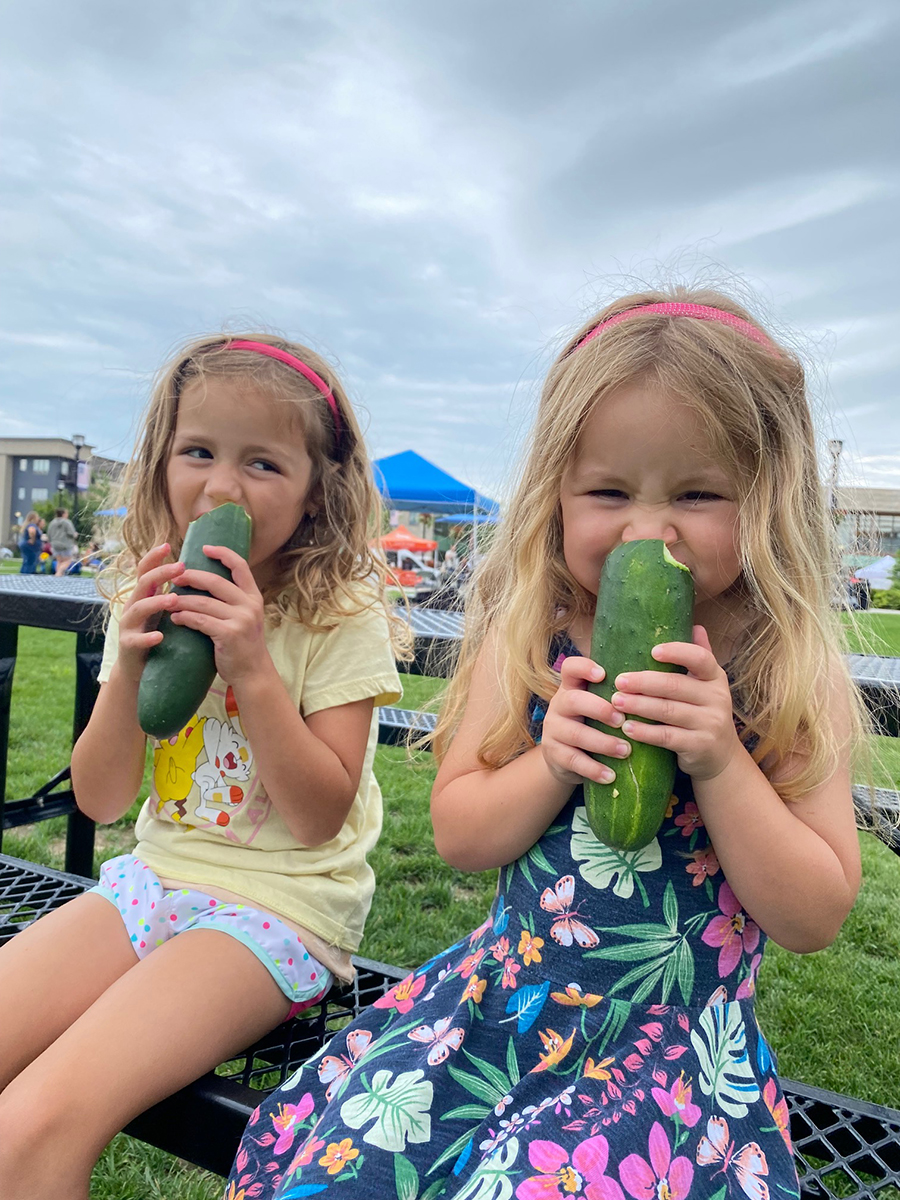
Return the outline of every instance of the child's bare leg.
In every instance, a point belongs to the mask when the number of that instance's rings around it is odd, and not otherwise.
[[[234,1054],[285,1019],[290,1003],[261,963],[244,944],[217,930],[192,930],[164,944],[113,983],[83,1015],[9,1085],[0,1098],[0,1197],[15,1196],[17,1200],[87,1200],[91,1169],[105,1146],[133,1117]]]
[[[101,896],[89,893],[76,898],[32,924],[0,949],[0,1091],[43,1051],[89,1007],[120,976],[139,962],[115,906]]]

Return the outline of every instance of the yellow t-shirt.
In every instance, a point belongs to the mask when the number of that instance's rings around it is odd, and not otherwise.
[[[358,792],[340,833],[326,844],[309,848],[296,841],[267,796],[243,730],[231,688],[218,675],[196,715],[177,736],[159,743],[155,738],[152,790],[137,819],[135,854],[159,876],[179,880],[201,889],[226,889],[311,931],[333,946],[352,951],[358,948],[374,890],[374,875],[365,858],[379,838],[382,820],[381,793],[372,770],[377,738],[377,705],[396,703],[402,694],[384,612],[376,608],[347,616],[328,632],[312,632],[291,619],[265,629],[266,645],[287,692],[302,715],[370,697],[376,702]],[[109,622],[99,682],[107,682],[118,652],[118,625],[115,612]],[[303,763],[297,762],[297,788],[304,787]]]

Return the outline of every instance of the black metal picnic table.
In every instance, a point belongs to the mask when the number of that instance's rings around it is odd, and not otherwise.
[[[75,806],[67,763],[30,797],[5,800],[10,710],[19,625],[75,632],[76,675],[73,732],[73,743],[87,724],[97,693],[97,679],[104,641],[102,626],[106,603],[92,578],[0,575],[0,850],[4,830],[56,816],[68,816],[65,870],[83,875],[92,874],[94,826]],[[407,668],[420,674],[446,675],[452,667],[463,633],[462,613],[414,606],[408,614],[415,638],[415,662]],[[900,658],[850,655],[849,667],[883,734],[900,736]],[[433,716],[387,707],[379,712],[379,737],[383,743],[402,741],[411,727],[426,735],[433,726]],[[879,791],[876,795],[876,812],[889,818],[884,824],[884,839],[900,853],[900,840],[889,824],[899,802],[895,792]],[[859,809],[865,813],[871,804],[858,788],[855,793]]]
[[[87,725],[97,694],[97,680],[104,642],[103,623],[107,601],[98,591],[93,578],[15,575],[0,575],[0,850],[4,830],[56,816],[68,816],[65,870],[86,876],[92,873],[94,824],[76,809],[67,763],[30,797],[5,800],[10,715],[19,626],[28,626],[76,633],[75,659],[76,671],[72,743]],[[448,671],[461,637],[462,619],[459,613],[413,608],[410,617],[415,639],[415,661],[409,669],[432,673]],[[394,727],[407,716],[403,710],[395,710]]]

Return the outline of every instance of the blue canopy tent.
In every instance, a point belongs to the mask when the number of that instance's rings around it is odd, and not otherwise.
[[[494,525],[499,523],[500,519],[499,512],[493,511],[491,512],[472,512],[461,514],[448,513],[434,517],[434,524],[463,525]]]
[[[393,508],[413,512],[438,514],[487,513],[499,511],[497,504],[442,470],[413,451],[409,450],[376,460],[373,464],[376,484],[386,504]]]

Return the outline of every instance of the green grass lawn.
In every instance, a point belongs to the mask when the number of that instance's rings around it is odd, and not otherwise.
[[[832,948],[817,954],[799,957],[772,946],[762,968],[758,1007],[761,1023],[778,1054],[784,1076],[900,1108],[900,860],[872,836],[861,837],[865,879],[858,903]],[[428,798],[435,769],[429,755],[411,763],[401,748],[379,747],[375,766],[385,798],[384,834],[371,859],[379,882],[361,953],[411,968],[481,922],[492,897],[495,874],[467,875],[444,864],[433,850]],[[13,700],[8,797],[27,795],[67,762],[74,691],[74,635],[21,628]],[[132,1196],[150,1200],[220,1200],[222,1181],[121,1134],[106,1151],[95,1173],[92,1194],[99,1200],[117,1200]],[[65,820],[57,820],[5,834],[3,852],[60,868],[63,863]],[[98,831],[97,862],[132,847],[135,809],[124,819]],[[404,676],[406,707],[428,704],[443,683]],[[894,739],[880,739],[893,770],[891,787],[900,774],[900,747]]]
[[[895,657],[900,656],[900,613],[867,610],[859,613],[844,613],[843,618],[848,637],[849,647],[851,652]]]

